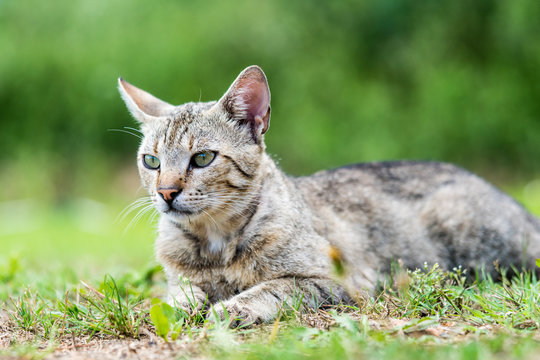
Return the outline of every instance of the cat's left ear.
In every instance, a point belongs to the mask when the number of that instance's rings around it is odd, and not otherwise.
[[[270,116],[270,92],[265,74],[260,67],[254,65],[249,67],[242,71],[225,94],[218,103],[232,118],[241,124],[250,126],[253,136],[256,141],[266,132],[269,126]]]
[[[147,123],[172,113],[175,107],[132,85],[121,78],[118,78],[118,85],[119,91],[128,109],[135,119],[142,123]]]

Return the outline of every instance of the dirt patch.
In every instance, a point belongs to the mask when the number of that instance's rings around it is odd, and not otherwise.
[[[72,344],[63,344],[57,347],[46,359],[71,359],[75,360],[82,359],[177,359],[180,355],[188,355],[191,357],[196,357],[196,346],[192,343],[185,343],[181,342],[167,343],[145,338],[137,340],[133,339],[94,339],[88,342],[79,342],[75,339]]]
[[[86,359],[176,359],[180,357],[199,359],[205,359],[210,357],[208,349],[213,346],[212,335],[207,336],[206,328],[192,338],[186,335],[173,342],[168,343],[155,335],[151,328],[141,328],[139,339],[100,335],[81,337],[63,335],[53,341],[45,341],[32,333],[17,329],[5,312],[0,314],[0,359]],[[427,318],[406,319],[400,318],[369,318],[359,312],[335,314],[321,310],[300,314],[295,325],[316,328],[324,332],[336,327],[348,327],[345,323],[350,320],[358,327],[358,331],[372,330],[384,332],[395,338],[428,338],[436,340],[436,344],[457,343],[478,339],[478,335],[491,336],[507,331],[502,326],[488,325],[474,327],[458,320]],[[253,333],[253,339],[249,336],[242,338],[241,334],[235,335],[235,341],[260,341],[261,335],[272,333],[273,324],[259,326]],[[285,322],[277,325],[281,328],[290,327],[291,323]],[[534,338],[540,339],[540,332],[536,331]]]
[[[200,358],[199,351],[201,345],[199,341],[179,341],[168,343],[153,336],[144,335],[139,339],[124,339],[101,337],[95,337],[89,339],[74,337],[65,337],[51,341],[38,340],[32,334],[21,331],[7,331],[3,326],[0,330],[0,359],[31,359],[35,358],[52,359],[71,359],[75,360],[84,359],[150,359],[175,359],[182,355],[192,358]]]
[[[175,359],[182,355],[186,355],[192,358],[197,358],[200,342],[206,340],[202,339],[190,340],[186,339],[168,343],[159,338],[146,328],[141,328],[141,335],[139,339],[121,338],[110,336],[77,337],[72,335],[64,335],[52,341],[46,341],[31,332],[21,330],[15,326],[5,311],[0,311],[0,359],[71,359],[75,360],[82,359],[150,359]]]

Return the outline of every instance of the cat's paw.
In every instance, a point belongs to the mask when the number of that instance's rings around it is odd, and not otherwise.
[[[216,323],[222,323],[226,322],[226,325],[232,328],[241,327],[247,327],[260,324],[268,321],[274,318],[275,314],[270,314],[267,310],[262,312],[256,304],[248,304],[238,301],[230,300],[225,302],[214,304],[208,315],[209,320]]]
[[[172,306],[183,310],[190,315],[193,315],[202,311],[206,305],[207,301],[206,295],[202,294],[192,294],[191,296],[187,296],[183,294],[178,294],[174,296],[169,294],[167,299],[167,303]]]

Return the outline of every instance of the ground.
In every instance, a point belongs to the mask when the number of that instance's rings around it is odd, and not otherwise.
[[[380,290],[377,297],[360,300],[358,306],[341,306],[317,309],[303,309],[284,303],[279,319],[269,324],[230,330],[228,320],[218,323],[209,322],[202,314],[190,314],[170,307],[159,299],[163,294],[164,280],[158,266],[115,279],[109,275],[92,286],[84,281],[58,291],[54,284],[42,281],[34,288],[29,286],[17,297],[10,297],[0,313],[0,359],[166,359],[189,358],[201,359],[220,358],[321,358],[414,359],[418,358],[481,359],[489,358],[512,359],[540,359],[540,284],[531,273],[522,272],[520,276],[497,282],[490,279],[479,279],[473,283],[467,283],[461,269],[446,273],[436,266],[412,272],[402,272],[394,277],[395,286]],[[57,273],[55,282],[72,275]]]
[[[35,219],[33,229],[21,226],[32,222],[18,215],[11,220],[0,218],[0,241],[7,250],[0,255],[0,359],[174,359],[183,358],[206,359],[334,359],[350,358],[373,359],[540,359],[540,283],[530,271],[518,271],[518,276],[507,278],[503,268],[497,280],[478,275],[474,282],[468,282],[461,268],[446,272],[436,266],[407,272],[398,266],[373,298],[359,299],[357,306],[341,306],[302,310],[297,303],[283,305],[278,319],[268,324],[234,329],[228,327],[232,319],[217,323],[209,322],[202,313],[189,314],[162,303],[166,287],[162,270],[152,259],[152,240],[156,234],[152,224],[136,224],[125,232],[126,224],[106,223],[103,219],[111,218],[100,204],[81,202],[82,210],[45,211]]]

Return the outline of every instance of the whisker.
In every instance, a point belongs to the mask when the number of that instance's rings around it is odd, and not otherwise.
[[[218,198],[220,199],[208,199],[205,201],[211,203],[216,206],[223,205],[238,207],[249,207],[250,204],[254,204],[258,205],[262,204],[260,200],[236,199]]]
[[[117,132],[121,132],[129,134],[134,136],[142,140],[143,138],[143,136],[129,131],[124,129],[107,129],[107,131]]]
[[[208,195],[221,198],[237,199],[241,200],[246,199],[250,199],[253,197],[247,196],[238,195],[232,194],[223,194],[213,193]]]
[[[146,196],[141,198],[137,199],[130,204],[128,205],[120,212],[115,220],[115,222],[123,221],[127,216],[138,208],[143,206],[144,205],[150,204],[152,203],[151,196]]]
[[[209,213],[204,210],[201,211],[206,214],[214,223],[216,225],[216,229],[220,231],[221,231],[221,227],[219,225],[215,220]]]
[[[126,129],[134,131],[141,134],[142,136],[143,132],[141,130],[136,128],[124,126],[123,128]]]
[[[154,208],[151,216],[149,221],[152,223],[154,222],[156,218],[159,214],[159,212]]]
[[[153,204],[151,204],[147,205],[138,211],[138,213],[137,213],[126,227],[123,234],[125,235],[127,232],[129,230],[136,225],[141,220],[144,215],[153,209]]]
[[[137,199],[123,209],[116,218],[115,222],[119,222],[124,221],[127,216],[132,213],[136,212],[128,224],[123,231],[123,236],[132,228],[139,223],[144,216],[150,213],[151,214],[148,218],[149,222],[153,222],[158,213],[154,206],[152,199],[153,197],[149,195]]]
[[[250,217],[246,216],[246,212],[253,214],[255,210],[252,210],[248,205],[255,203],[252,201],[241,201],[243,202],[236,201],[232,203],[224,203],[226,204],[219,203],[216,199],[212,199],[206,203],[212,206],[213,210],[227,215],[234,216],[238,216],[247,219]],[[227,209],[223,209],[223,205],[227,206]],[[256,205],[260,204],[260,202],[255,202]]]

